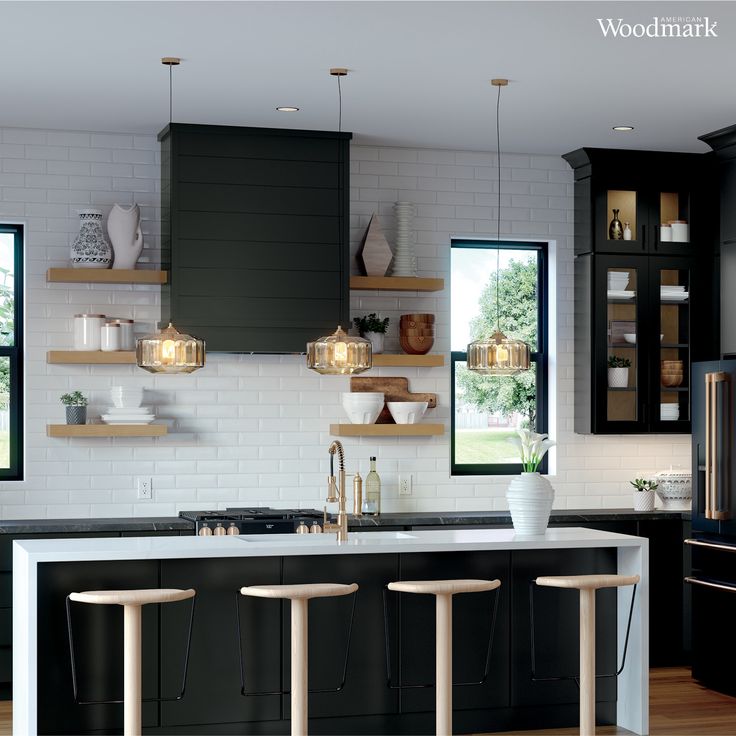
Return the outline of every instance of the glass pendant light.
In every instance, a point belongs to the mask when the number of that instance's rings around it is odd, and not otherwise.
[[[529,369],[530,365],[530,347],[526,342],[507,337],[500,329],[500,298],[499,294],[500,248],[497,249],[496,286],[496,331],[488,338],[482,338],[467,345],[467,369],[484,375],[503,376],[513,375]],[[501,87],[507,86],[508,79],[492,79],[491,84],[498,88],[496,112],[498,195],[497,226],[497,241],[500,241],[501,177],[500,150],[500,135],[499,116]]]
[[[168,327],[154,334],[136,340],[136,362],[139,367],[152,373],[190,373],[204,366],[205,362],[205,342],[198,338],[178,332],[170,321]],[[180,65],[181,59],[174,57],[165,57],[160,60],[162,64],[169,67],[169,123],[172,124],[172,67]]]
[[[307,344],[307,367],[323,375],[351,375],[363,372],[372,367],[372,345],[368,339],[347,335],[339,325],[334,333]]]
[[[138,366],[152,373],[190,373],[204,366],[205,362],[205,345],[204,341],[190,335],[181,333],[169,323],[168,327],[155,334],[148,335],[136,341],[136,361]]]
[[[352,375],[369,370],[372,366],[372,346],[369,340],[347,335],[339,325],[332,335],[320,337],[317,341],[307,343],[307,367],[323,375]],[[344,68],[331,68],[330,75],[337,78],[339,107],[338,128],[338,135],[341,131],[342,103],[340,79],[349,72]]]

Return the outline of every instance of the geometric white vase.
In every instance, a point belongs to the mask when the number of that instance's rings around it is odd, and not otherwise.
[[[143,247],[143,236],[140,224],[140,209],[137,203],[125,209],[118,204],[114,204],[109,214],[107,224],[108,234],[112,244],[114,254],[113,269],[134,269]]]
[[[506,496],[515,532],[521,535],[543,535],[547,528],[554,498],[554,488],[546,477],[537,472],[522,472],[519,476],[514,476],[506,492]]]

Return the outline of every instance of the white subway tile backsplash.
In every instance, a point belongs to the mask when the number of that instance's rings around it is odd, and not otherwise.
[[[25,221],[27,228],[27,481],[0,484],[0,518],[173,515],[181,508],[220,507],[240,503],[321,506],[328,465],[329,423],[344,421],[339,394],[350,389],[347,379],[317,376],[305,369],[303,356],[208,355],[207,368],[190,376],[147,376],[130,366],[82,366],[46,365],[45,350],[71,346],[71,317],[80,310],[135,317],[141,331],[152,329],[161,312],[157,287],[45,284],[46,268],[67,265],[69,247],[78,229],[78,207],[141,204],[146,244],[143,261],[159,263],[159,157],[156,136],[0,128],[0,219]],[[551,479],[558,491],[555,508],[630,506],[629,479],[638,472],[689,463],[688,437],[583,437],[572,434],[572,173],[559,157],[503,153],[502,158],[502,236],[556,238],[558,350],[558,474]],[[414,229],[420,274],[449,278],[450,237],[473,233],[496,236],[496,185],[493,153],[353,145],[351,155],[351,253],[356,253],[371,214],[378,211],[390,243],[395,236],[394,201],[412,201],[417,207]],[[507,478],[449,478],[449,436],[431,438],[344,438],[349,471],[368,472],[368,455],[376,454],[383,481],[385,510],[504,509]],[[45,423],[62,420],[58,394],[77,387],[92,396],[91,414],[106,406],[106,391],[112,384],[141,385],[150,389],[146,401],[172,422],[169,435],[157,440],[56,440],[45,436]],[[429,311],[437,314],[437,347],[449,349],[449,295],[399,292],[353,292],[350,315],[375,311],[396,323],[404,311]],[[406,375],[413,390],[437,392],[441,405],[428,416],[449,425],[449,366],[429,370],[381,368],[376,375]],[[154,502],[137,501],[136,477],[153,477]],[[413,497],[398,498],[398,472],[414,474]],[[395,335],[389,333],[388,348],[399,350]]]

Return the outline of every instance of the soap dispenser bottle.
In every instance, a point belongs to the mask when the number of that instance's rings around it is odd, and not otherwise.
[[[370,456],[370,471],[366,477],[364,487],[364,498],[362,508],[363,514],[380,515],[381,493],[381,481],[376,469],[376,456]]]

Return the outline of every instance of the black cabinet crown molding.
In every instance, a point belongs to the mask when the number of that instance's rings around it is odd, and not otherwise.
[[[719,160],[726,160],[736,158],[736,125],[731,125],[698,137],[698,139],[710,146]]]

